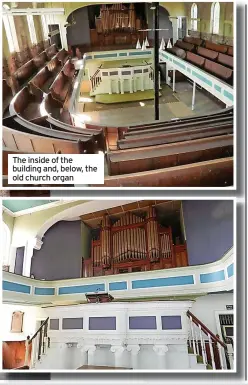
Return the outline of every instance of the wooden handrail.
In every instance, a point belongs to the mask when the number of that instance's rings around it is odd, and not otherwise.
[[[226,344],[222,341],[208,329],[206,325],[201,322],[195,315],[188,310],[187,312],[187,316],[190,318],[191,317],[194,323],[198,326],[200,325],[202,330],[205,334],[209,334],[215,342],[220,344],[223,348],[227,349],[227,348]]]
[[[30,343],[31,345],[32,340],[36,337],[45,324],[47,324],[49,319],[49,317],[46,317],[48,318],[44,321],[43,321],[41,325],[34,335],[30,338],[30,336],[27,337],[29,345]]]
[[[95,78],[100,70],[102,66],[102,64],[101,64],[94,74],[94,75],[91,76],[90,80],[94,80],[92,79]]]

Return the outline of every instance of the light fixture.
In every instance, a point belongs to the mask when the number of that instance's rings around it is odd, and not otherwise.
[[[145,105],[145,103],[143,102],[141,102],[139,103],[141,107],[144,107]]]

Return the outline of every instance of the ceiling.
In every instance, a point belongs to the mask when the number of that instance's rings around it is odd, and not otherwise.
[[[14,214],[18,213],[22,211],[31,209],[39,207],[41,208],[41,206],[48,205],[55,202],[58,202],[58,200],[35,200],[27,199],[23,200],[9,199],[8,200],[4,200],[2,201],[3,207],[4,207]]]
[[[104,215],[108,215],[112,217],[120,217],[126,213],[126,212],[131,211],[137,214],[144,215],[148,210],[148,206],[156,206],[157,215],[160,220],[163,220],[163,218],[168,217],[180,212],[181,202],[180,200],[143,200],[141,201],[133,202],[128,204],[119,206],[112,208],[106,209],[92,213],[83,215],[81,217],[82,221],[92,228],[95,228],[99,226]]]

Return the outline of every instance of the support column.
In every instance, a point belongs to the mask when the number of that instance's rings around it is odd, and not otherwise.
[[[158,32],[159,26],[159,3],[154,3],[155,8],[153,12],[154,12],[153,22],[154,36],[154,79],[155,97],[154,95],[155,120],[159,120],[159,30]]]
[[[124,94],[124,80],[122,79],[120,79],[120,82],[121,94]]]
[[[166,358],[165,356],[168,351],[168,346],[164,345],[154,345],[153,347],[153,351],[157,354],[158,364],[159,369],[166,369]]]
[[[194,110],[195,100],[195,94],[196,88],[196,84],[197,83],[193,82],[193,87],[192,102],[192,112]]]
[[[168,74],[169,68],[168,67],[168,63],[166,63],[166,84],[169,85],[169,78]]]
[[[112,90],[111,77],[109,80],[109,94],[112,94]]]
[[[96,347],[97,346],[93,345],[89,347],[88,348],[88,365],[90,365],[94,366],[95,364],[95,357]]]
[[[125,350],[126,349],[122,346],[111,346],[110,350],[113,354],[114,352],[115,360],[115,367],[122,367],[123,359],[123,354]]]
[[[133,93],[133,79],[131,76],[130,81],[130,93]]]
[[[132,369],[138,369],[138,354],[140,350],[140,346],[138,345],[128,345],[127,348],[127,352],[128,350],[131,354]]]
[[[142,74],[141,79],[141,90],[144,91],[144,82],[145,82],[144,78],[144,74]]]
[[[24,258],[23,264],[23,268],[22,275],[25,276],[30,277],[31,265],[32,258],[34,249],[39,250],[40,250],[41,247],[43,243],[39,238],[32,238],[34,239],[29,239],[26,244]]]
[[[173,69],[173,92],[175,92],[175,69]]]

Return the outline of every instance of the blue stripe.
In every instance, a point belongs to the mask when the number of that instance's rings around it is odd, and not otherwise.
[[[3,281],[3,286],[2,284],[3,290],[15,292],[17,292],[21,293],[30,294],[31,288],[31,286],[21,284],[17,283],[15,283],[7,281]]]
[[[203,283],[208,283],[221,281],[225,280],[224,270],[219,270],[221,271],[214,272],[212,273],[200,274],[200,282]]]
[[[88,60],[92,59],[92,55],[87,55],[86,58],[86,60]]]
[[[113,54],[98,54],[94,55],[94,58],[102,58],[113,57],[117,57],[117,53]]]
[[[127,53],[119,53],[119,56],[127,56]]]
[[[43,288],[35,287],[34,294],[37,295],[54,295],[55,293],[55,289],[53,288]]]
[[[210,86],[212,86],[212,82],[206,78],[202,75],[194,71],[192,71],[192,74],[199,79]]]
[[[189,275],[187,276],[182,276],[167,278],[147,279],[142,280],[138,280],[132,281],[132,289],[147,288],[155,287],[174,286],[183,285],[194,284],[194,280],[193,275]]]
[[[234,264],[233,263],[227,267],[227,270],[228,278],[232,277],[234,274]]]
[[[183,69],[185,69],[185,65],[176,60],[173,60],[173,62]]]
[[[113,282],[109,283],[109,290],[126,290],[127,288],[127,282],[125,281],[121,281],[123,282]]]
[[[233,101],[233,94],[229,93],[228,91],[224,90],[224,94],[223,92],[224,96],[225,96],[232,101]]]
[[[221,93],[221,87],[215,84],[214,87],[217,91]]]
[[[140,52],[129,52],[129,56],[139,56],[137,55],[141,56],[142,55],[143,56],[151,54],[151,51],[144,51]]]
[[[59,288],[59,295],[64,294],[70,294],[85,293],[103,291],[105,291],[105,284],[89,284],[89,285],[71,286],[67,287],[63,287]]]

